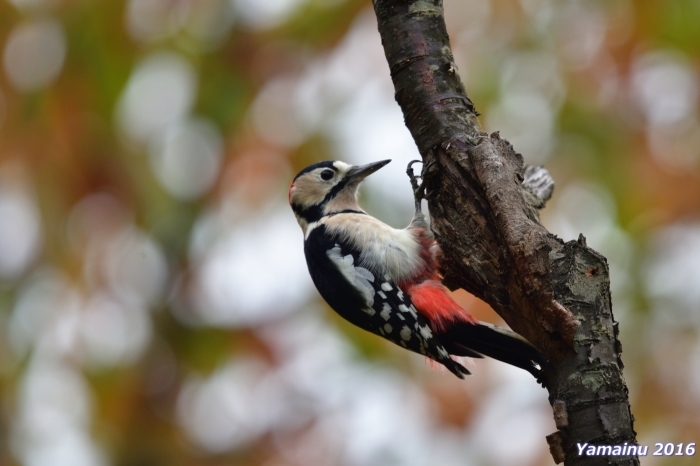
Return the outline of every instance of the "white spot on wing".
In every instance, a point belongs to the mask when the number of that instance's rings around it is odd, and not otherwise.
[[[391,333],[393,331],[393,327],[388,323],[384,325],[384,329],[387,333]]]
[[[429,327],[427,326],[421,326],[419,327],[421,335],[426,339],[432,338],[433,335]]]
[[[356,267],[355,270],[356,274],[366,280],[370,282],[374,282],[374,276],[370,271],[363,267]]]
[[[386,300],[387,298],[386,294],[382,291],[378,291],[378,293],[381,298]]]
[[[391,285],[387,282],[383,282],[381,286],[381,289],[385,291],[390,291],[393,289]]]
[[[362,293],[369,308],[364,311],[372,315],[376,312],[371,308],[374,302],[374,287],[369,283],[374,281],[374,275],[366,268],[354,266],[354,258],[350,254],[343,256],[340,246],[337,243],[334,247],[327,251],[327,255],[331,261],[335,264],[346,279]]]
[[[363,293],[367,302],[370,307],[374,304],[374,289],[372,285],[364,278],[358,274],[355,278],[355,284]]]
[[[389,304],[388,303],[384,303],[382,311],[381,310],[380,316],[386,320],[389,320],[391,312],[391,308]]]
[[[355,272],[351,261],[349,265],[341,255],[341,248],[337,243],[335,246],[326,252],[326,253],[329,258],[338,268],[343,275],[350,283],[354,283],[355,279]],[[352,256],[349,257],[352,259]]]
[[[404,325],[401,330],[400,333],[400,335],[402,339],[407,341],[410,340],[411,336],[411,332],[409,327],[406,325]]]

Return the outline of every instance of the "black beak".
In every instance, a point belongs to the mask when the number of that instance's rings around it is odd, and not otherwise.
[[[390,159],[379,161],[360,166],[353,166],[348,172],[346,177],[357,181],[360,181],[389,163],[392,160]]]

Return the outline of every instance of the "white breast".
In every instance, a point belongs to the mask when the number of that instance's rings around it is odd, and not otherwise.
[[[362,251],[359,258],[358,265],[366,268],[376,275],[382,276],[387,275],[390,280],[397,281],[413,276],[423,265],[419,252],[420,245],[415,236],[411,231],[404,229],[395,229],[375,218],[368,215],[347,213],[336,215],[322,219],[320,223],[324,223],[330,234],[348,242],[350,246],[357,250]]]

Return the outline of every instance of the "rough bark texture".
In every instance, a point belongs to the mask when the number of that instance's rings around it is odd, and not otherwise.
[[[566,243],[544,229],[522,185],[525,167],[521,156],[496,133],[489,136],[480,131],[474,106],[468,97],[456,70],[445,26],[441,0],[373,0],[379,28],[395,88],[395,96],[424,161],[424,176],[433,229],[442,246],[445,284],[454,289],[460,287],[489,303],[513,329],[523,335],[544,352],[552,364],[544,376],[558,431],[547,437],[555,462],[564,461],[566,465],[638,465],[637,457],[601,457],[579,456],[576,443],[618,445],[636,443],[626,384],[623,378],[617,327],[612,314],[609,271],[605,258],[585,245],[585,237]]]

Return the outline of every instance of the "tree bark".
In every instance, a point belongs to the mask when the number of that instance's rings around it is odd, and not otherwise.
[[[570,465],[639,465],[637,456],[580,456],[576,444],[601,445],[634,445],[636,440],[626,386],[622,373],[621,348],[611,306],[609,271],[605,257],[586,246],[585,237],[565,243],[544,228],[523,184],[525,169],[521,155],[496,133],[488,135],[481,131],[475,109],[457,73],[445,25],[441,0],[373,0],[379,30],[395,89],[395,97],[403,112],[405,121],[420,151],[425,167],[423,174],[434,233],[442,246],[444,282],[451,289],[462,288],[487,302],[516,331],[524,336],[546,355],[552,365],[543,372],[558,431],[547,438],[555,462]]]

